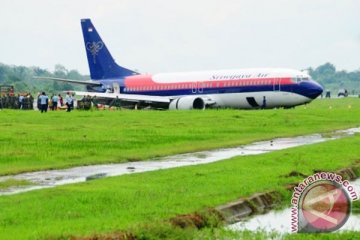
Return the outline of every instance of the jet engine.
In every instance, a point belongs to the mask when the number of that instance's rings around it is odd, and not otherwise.
[[[169,108],[171,110],[182,110],[201,109],[205,109],[205,101],[201,97],[191,96],[185,96],[187,97],[183,97],[175,99],[170,103]]]

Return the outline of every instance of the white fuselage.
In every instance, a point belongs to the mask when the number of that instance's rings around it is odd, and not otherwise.
[[[202,72],[174,73],[167,73],[152,75],[138,75],[125,78],[122,90],[123,94],[131,94],[155,96],[165,96],[171,99],[177,99],[191,96],[193,99],[198,98],[202,98],[206,104],[215,107],[248,108],[252,108],[261,107],[265,108],[282,107],[291,107],[309,102],[313,100],[314,94],[310,92],[316,90],[319,95],[322,90],[321,86],[311,80],[309,75],[300,71],[289,69],[271,69],[252,69],[226,70]]]

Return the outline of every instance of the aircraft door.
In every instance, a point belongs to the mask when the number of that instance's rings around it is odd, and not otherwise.
[[[192,93],[203,93],[203,89],[204,85],[202,82],[195,82],[193,83],[192,84]]]
[[[191,84],[192,86],[192,93],[196,93],[197,91],[197,83],[195,82]]]
[[[119,83],[115,82],[113,84],[113,89],[114,93],[120,93],[120,88]]]
[[[276,91],[280,91],[281,90],[280,79],[278,78],[274,78],[273,83],[273,90]]]
[[[202,82],[198,82],[198,93],[203,93],[203,83]]]

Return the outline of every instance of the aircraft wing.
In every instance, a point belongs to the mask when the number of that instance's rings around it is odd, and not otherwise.
[[[98,82],[91,80],[76,80],[66,79],[50,77],[39,77],[35,76],[32,78],[36,79],[45,80],[51,80],[65,82],[79,84],[86,85],[101,86],[102,84]]]
[[[112,100],[117,99],[125,106],[134,106],[135,104],[139,107],[149,107],[154,108],[167,109],[171,101],[171,99],[167,97],[156,96],[140,95],[130,94],[108,93],[90,92],[72,91],[68,91],[78,96],[92,97],[93,99],[106,100]]]

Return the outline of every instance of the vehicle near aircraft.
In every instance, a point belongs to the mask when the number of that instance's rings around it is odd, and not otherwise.
[[[90,19],[82,19],[81,24],[90,72],[91,80],[85,81],[43,77],[38,79],[49,79],[71,83],[82,84],[86,86],[87,92],[75,92],[75,95],[95,97],[105,99],[118,99],[123,106],[133,108],[180,109],[233,108],[254,109],[259,108],[292,107],[310,102],[322,93],[323,88],[306,73],[298,70],[278,68],[265,68],[222,70],[191,72],[161,73],[152,75],[140,73],[120,66],[115,62],[108,49],[93,25]]]
[[[339,89],[338,94],[337,96],[340,97],[348,97],[349,93],[348,93],[347,89],[346,89],[342,88],[344,89]]]

